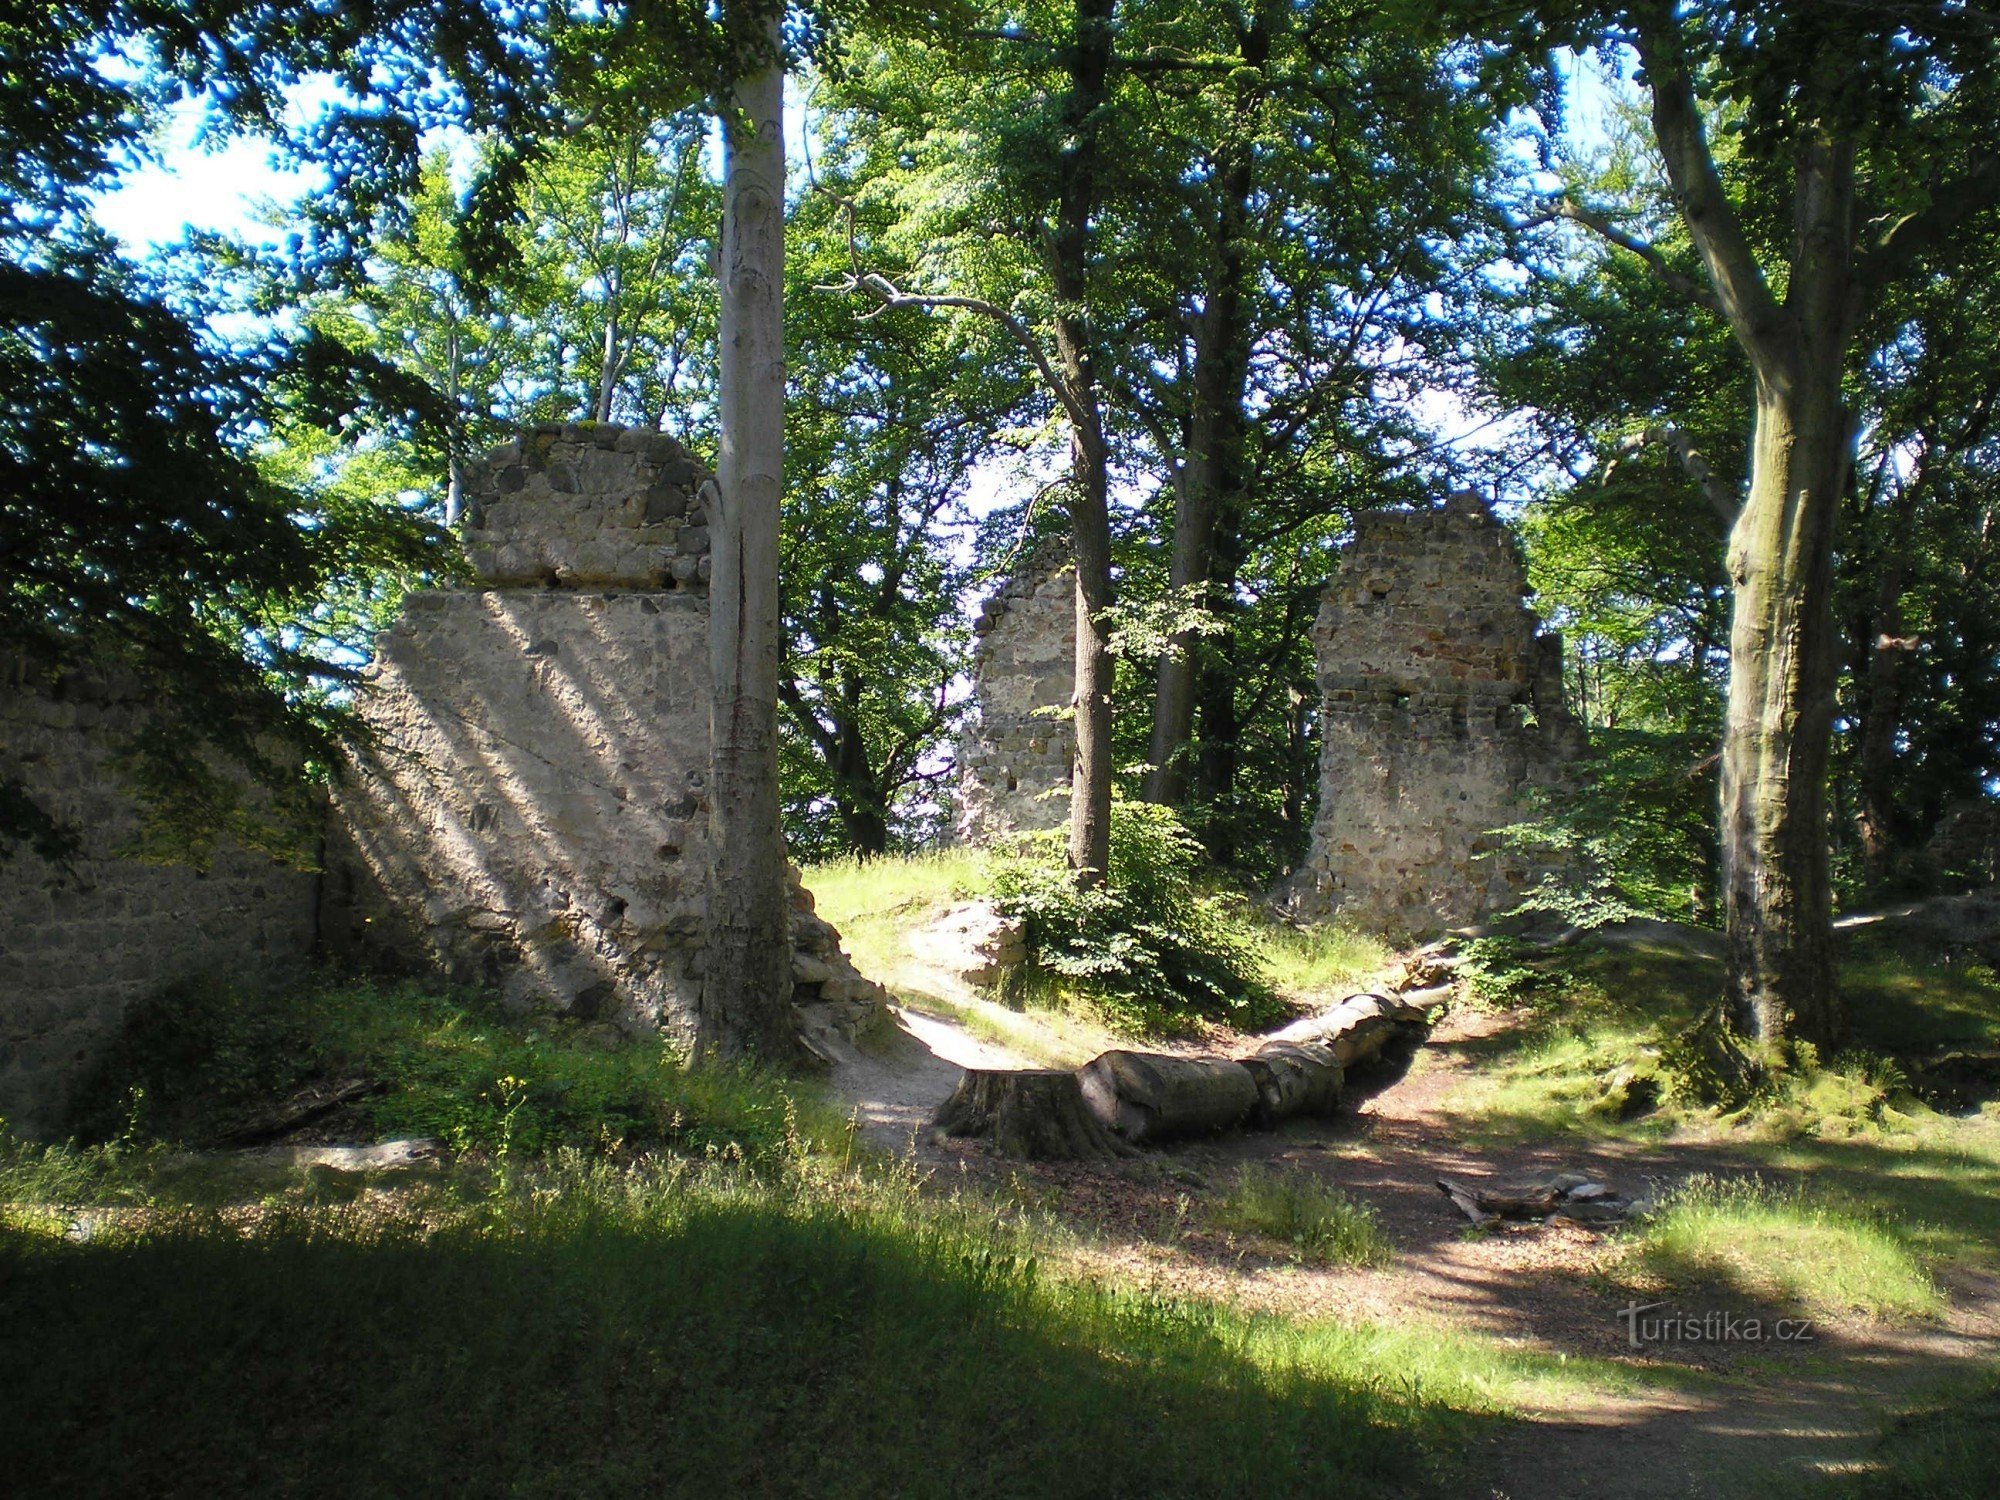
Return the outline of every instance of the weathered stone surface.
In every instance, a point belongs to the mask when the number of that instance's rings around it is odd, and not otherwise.
[[[520,441],[529,475],[568,462],[581,485],[572,495],[541,491],[533,510],[515,511],[500,532],[534,562],[519,569],[480,561],[495,545],[501,449],[467,492],[487,522],[466,535],[476,568],[491,587],[417,593],[376,644],[376,660],[356,703],[373,736],[336,789],[323,924],[327,946],[398,966],[439,967],[458,981],[496,986],[520,1009],[547,1008],[691,1040],[702,988],[707,856],[710,680],[707,592],[674,585],[695,579],[692,557],[662,554],[648,538],[654,525],[619,521],[621,504],[640,520],[661,483],[689,493],[708,480],[670,438],[634,428],[538,429]],[[883,992],[856,972],[795,876],[792,885],[795,1001],[844,1007],[863,1025]],[[519,573],[556,578],[555,586],[517,586]]]
[[[1292,901],[1306,915],[1340,914],[1398,934],[1431,931],[1501,911],[1520,898],[1543,868],[1494,837],[1495,830],[1521,820],[1524,788],[1560,789],[1584,743],[1582,730],[1562,702],[1560,638],[1538,632],[1539,622],[1525,604],[1526,572],[1516,545],[1478,495],[1455,494],[1440,511],[1364,513],[1316,621],[1322,743],[1320,802],[1307,865],[1293,884]]]
[[[1076,634],[1073,569],[1060,545],[1045,544],[1023,559],[999,594],[986,603],[977,621],[973,671],[976,714],[956,747],[959,793],[957,827],[961,839],[977,843],[1008,833],[1057,827],[1068,821],[1075,732],[1067,715],[1073,694]]]
[[[22,847],[0,865],[0,1117],[27,1133],[59,1131],[75,1087],[98,1059],[132,1004],[172,982],[212,974],[253,980],[274,978],[304,961],[314,943],[314,877],[244,850],[223,846],[205,871],[122,858],[139,833],[140,812],[113,769],[123,742],[139,725],[143,694],[133,680],[72,674],[51,680],[12,664],[0,670],[0,779],[17,779],[30,797],[78,835],[82,844],[65,869]]]
[[[699,587],[707,581],[695,560],[709,550],[695,494],[709,477],[680,445],[664,433],[597,424],[548,424],[492,452],[484,462],[468,466],[465,544],[470,565],[482,582],[495,585],[636,588]]]

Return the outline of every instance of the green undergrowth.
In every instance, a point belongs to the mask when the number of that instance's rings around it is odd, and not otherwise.
[[[1975,962],[1874,934],[1842,936],[1843,981],[1857,1040],[1855,1049],[1823,1061],[1803,1052],[1798,1066],[1748,1099],[1724,1108],[1704,1100],[1685,1038],[1721,987],[1721,961],[1670,939],[1583,945],[1526,963],[1509,994],[1514,1024],[1489,1038],[1462,1043],[1471,1075],[1443,1100],[1457,1127],[1472,1142],[1599,1140],[1643,1147],[1669,1138],[1779,1185],[1811,1184],[1819,1209],[1779,1190],[1777,1220],[1800,1219],[1799,1240],[1831,1253],[1894,1244],[1872,1260],[1888,1279],[1858,1300],[1889,1311],[1928,1303],[1921,1273],[1951,1262],[2000,1267],[2000,1104],[1949,1115],[1925,1106],[1890,1053],[1946,1044],[1975,1045],[2000,1015],[2000,990]],[[1683,1223],[1726,1241],[1728,1215],[1691,1205]]]
[[[1385,942],[1361,933],[1333,926],[1297,927],[1275,921],[1206,871],[1199,846],[1166,809],[1120,801],[1113,814],[1112,879],[1102,891],[1078,891],[1067,873],[1062,831],[1024,837],[1012,848],[984,853],[962,850],[821,864],[804,872],[820,913],[841,930],[848,950],[864,972],[992,1040],[1047,1061],[1069,1062],[1071,1052],[1136,1037],[1197,1035],[1216,1026],[1249,1031],[1281,1020],[1294,1008],[1325,1004],[1365,986],[1393,956]],[[1047,1056],[1019,1029],[930,993],[910,955],[908,935],[958,903],[989,899],[1024,923],[1034,957],[997,998],[1041,1027],[1069,1033]]]
[[[436,1187],[331,1207],[278,1198],[253,1211],[138,1210],[78,1243],[30,1222],[1,1227],[0,1468],[23,1493],[678,1495],[1220,1495],[1252,1473],[1282,1494],[1461,1494],[1456,1462],[1523,1392],[1566,1378],[1541,1362],[1472,1342],[1442,1353],[1389,1329],[1290,1322],[1073,1279],[1044,1266],[1034,1224],[982,1200],[937,1201],[894,1174],[830,1171],[803,1152],[775,1175],[714,1162],[610,1163],[567,1151],[482,1195]]]
[[[485,993],[320,977],[273,989],[210,983],[175,986],[137,1008],[84,1092],[76,1121],[80,1138],[200,1146],[229,1141],[284,1113],[291,1103],[344,1084],[368,1089],[344,1108],[349,1135],[436,1137],[456,1151],[532,1156],[565,1144],[609,1154],[651,1147],[764,1161],[801,1136],[829,1150],[846,1138],[847,1124],[810,1090],[728,1070],[688,1071],[665,1041],[556,1017],[510,1015]]]
[[[1211,879],[1201,845],[1168,807],[1120,799],[1110,809],[1108,878],[1096,886],[1080,886],[1067,866],[1063,831],[1021,836],[1013,852],[994,860],[992,893],[1000,910],[1022,923],[1030,959],[1012,978],[1018,994],[1077,1007],[1116,1031],[1139,1037],[1191,1036],[1218,1025],[1244,1032],[1279,1020],[1289,1009],[1264,980],[1256,951],[1256,925],[1246,898]]]
[[[1833,1318],[1852,1316],[1898,1320],[1934,1318],[1944,1310],[1943,1297],[1897,1216],[1822,1188],[1698,1176],[1687,1180],[1663,1200],[1633,1240],[1622,1269],[1671,1292],[1717,1288],[1759,1301]]]
[[[1268,1238],[1289,1246],[1303,1259],[1315,1263],[1361,1266],[1378,1265],[1389,1259],[1389,1247],[1376,1214],[1330,1186],[1300,1174],[1257,1168],[1245,1169],[1213,1211],[1214,1222],[1221,1228]]]
[[[1517,1024],[1478,1052],[1478,1076],[1447,1102],[1474,1131],[1493,1138],[1531,1138],[1576,1132],[1645,1138],[1688,1128],[1777,1140],[1825,1139],[1909,1130],[1929,1114],[1917,1100],[1902,1059],[1948,1046],[1979,1046],[2000,1030],[2000,980],[1978,962],[1850,935],[1842,944],[1842,984],[1851,1018],[1852,1046],[1829,1059],[1802,1047],[1793,1066],[1750,1095],[1721,1101],[1696,1027],[1721,990],[1722,961],[1671,942],[1623,941],[1523,957],[1491,944],[1476,968],[1475,995],[1513,1011]]]

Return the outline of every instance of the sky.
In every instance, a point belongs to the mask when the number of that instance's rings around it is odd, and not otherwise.
[[[204,139],[205,103],[199,98],[180,101],[167,114],[154,143],[152,159],[125,174],[96,198],[97,219],[137,258],[194,230],[217,232],[267,245],[279,242],[284,217],[269,210],[312,190],[315,175],[282,165],[275,148],[255,138]],[[1594,60],[1570,60],[1565,68],[1569,78],[1567,134],[1574,148],[1587,150],[1607,138],[1607,119],[1619,87]],[[968,502],[975,514],[985,515],[1047,478],[1015,462],[985,464],[972,475]],[[1478,442],[1487,422],[1442,391],[1419,396],[1419,415],[1448,441]],[[330,81],[308,80],[291,96],[292,123],[301,123],[335,95]],[[788,156],[794,173],[802,171],[804,110],[796,86],[787,92]]]

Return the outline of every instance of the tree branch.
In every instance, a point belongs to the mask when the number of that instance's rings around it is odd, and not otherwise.
[[[1782,313],[1767,284],[1740,221],[1725,192],[1703,126],[1689,68],[1680,53],[1679,37],[1667,35],[1679,25],[1669,4],[1647,9],[1637,27],[1638,49],[1652,96],[1652,124],[1677,204],[1706,270],[1719,307],[1754,361],[1774,355]]]
[[[1927,207],[1893,221],[1864,252],[1856,271],[1864,286],[1876,288],[1897,277],[1916,258],[1939,243],[1967,219],[2000,201],[2000,152],[1976,152],[1973,167],[1949,183],[1932,182]]]
[[[1713,290],[1673,267],[1655,246],[1623,230],[1606,215],[1565,198],[1552,205],[1549,216],[1570,221],[1589,229],[1608,242],[1640,257],[1669,289],[1693,304],[1720,315],[1724,314],[1723,304]]]
[[[931,310],[955,308],[971,311],[996,322],[1026,352],[1076,430],[1088,430],[1091,417],[1024,322],[996,304],[981,298],[942,294],[911,294],[902,292],[879,273],[850,274],[839,283],[815,287],[815,290],[848,294],[862,292],[874,297],[879,305],[874,311],[860,315],[865,321],[891,309],[908,308]]]
[[[1618,444],[1612,464],[1604,471],[1606,480],[1619,460],[1652,445],[1662,445],[1672,454],[1687,477],[1693,481],[1725,526],[1733,526],[1740,509],[1740,499],[1735,489],[1717,476],[1704,456],[1683,430],[1671,425],[1663,424],[1647,428],[1642,432],[1625,438]]]

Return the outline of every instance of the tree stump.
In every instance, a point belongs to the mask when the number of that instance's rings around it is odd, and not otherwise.
[[[1333,1051],[1323,1045],[1268,1042],[1256,1055],[1241,1060],[1258,1088],[1259,1100],[1251,1115],[1252,1124],[1267,1130],[1286,1118],[1331,1116],[1338,1110],[1344,1082],[1344,1067]]]
[[[1105,1053],[1078,1071],[1084,1101],[1096,1117],[1125,1140],[1138,1143],[1206,1133],[1239,1125],[1259,1103],[1259,1090],[1249,1070],[1235,1060],[1116,1051]]]
[[[1023,1160],[1101,1160],[1137,1154],[1117,1138],[1087,1106],[1076,1073],[1051,1069],[1011,1070],[967,1069],[952,1095],[936,1111],[931,1124],[952,1137],[990,1137],[1001,1154]]]

